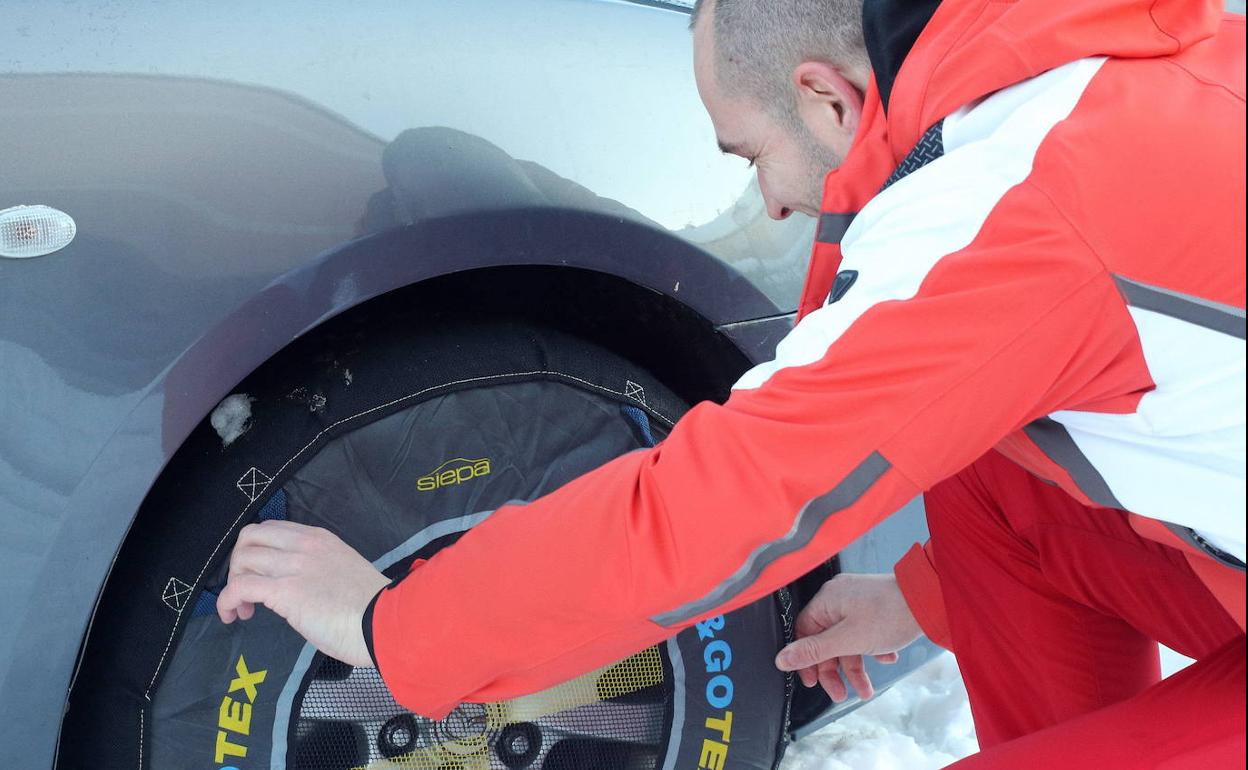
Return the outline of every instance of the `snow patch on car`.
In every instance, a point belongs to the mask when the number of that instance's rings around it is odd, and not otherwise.
[[[215,408],[210,417],[210,423],[223,442],[223,446],[227,447],[245,433],[251,426],[251,404],[256,400],[246,394],[232,394],[226,398]]]

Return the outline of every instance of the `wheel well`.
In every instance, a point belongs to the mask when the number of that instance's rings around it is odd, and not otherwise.
[[[724,401],[737,378],[751,365],[745,355],[707,320],[673,298],[610,274],[578,268],[538,266],[504,266],[469,270],[445,275],[391,292],[357,306],[308,333],[295,345],[307,354],[330,357],[335,352],[361,344],[369,329],[381,324],[418,324],[423,321],[456,318],[484,321],[502,319],[526,320],[551,327],[609,349],[646,369],[691,405],[703,400]]]

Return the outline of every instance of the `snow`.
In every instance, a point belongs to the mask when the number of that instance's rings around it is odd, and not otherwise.
[[[978,748],[965,688],[953,656],[945,652],[869,703],[836,722],[790,746],[779,770],[929,770],[943,767],[975,752]],[[1191,659],[1162,647],[1162,674],[1167,676],[1191,663]]]
[[[942,767],[978,750],[966,692],[953,656],[946,653],[926,664],[881,695],[845,717],[792,745],[779,770],[925,770]]]
[[[211,414],[210,423],[221,439],[224,446],[228,446],[247,431],[251,424],[251,405],[255,399],[245,394],[232,394],[224,399]]]

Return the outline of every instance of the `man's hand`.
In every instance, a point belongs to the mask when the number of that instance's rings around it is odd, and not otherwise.
[[[269,521],[244,527],[231,556],[228,581],[217,601],[217,612],[224,623],[252,618],[256,604],[262,604],[283,618],[322,653],[356,667],[374,666],[363,637],[361,622],[368,603],[390,581],[369,562],[327,530],[285,521]]]
[[[777,656],[776,665],[783,671],[798,671],[803,684],[808,687],[820,683],[833,701],[839,703],[848,698],[848,690],[837,667],[863,700],[873,697],[874,689],[864,668],[863,655],[871,655],[884,664],[896,662],[898,651],[917,639],[921,631],[892,574],[872,575],[841,574],[828,581],[798,616],[796,626],[797,640],[783,649]]]

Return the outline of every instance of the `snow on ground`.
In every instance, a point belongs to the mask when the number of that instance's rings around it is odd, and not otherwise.
[[[780,770],[927,770],[941,767],[978,750],[966,693],[953,655],[943,654],[867,704],[847,716],[790,746]]]
[[[847,716],[790,746],[780,770],[935,770],[975,752],[978,748],[965,688],[953,656],[946,653],[927,664],[886,692]],[[1162,673],[1167,676],[1190,663],[1190,659],[1162,647]]]

